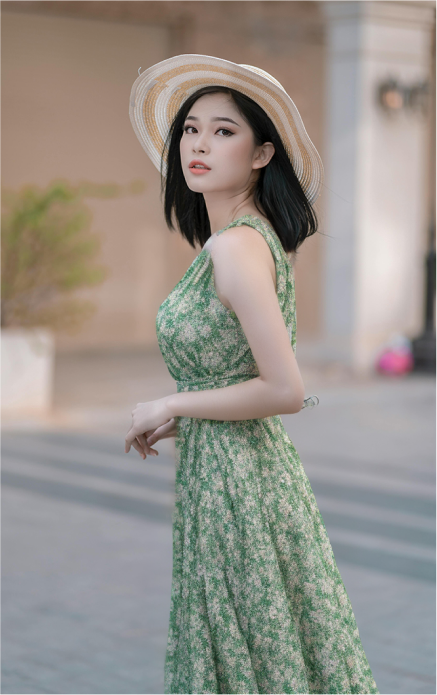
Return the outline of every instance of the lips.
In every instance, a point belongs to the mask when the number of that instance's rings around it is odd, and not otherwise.
[[[210,170],[210,169],[205,163],[200,160],[192,160],[189,165],[189,168],[195,171]],[[200,165],[196,168],[195,165]]]

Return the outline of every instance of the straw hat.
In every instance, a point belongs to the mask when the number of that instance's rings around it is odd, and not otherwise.
[[[295,104],[278,81],[262,69],[247,65],[234,63],[217,57],[195,54],[182,54],[162,61],[146,69],[134,82],[130,97],[129,114],[133,128],[141,144],[155,166],[160,171],[162,158],[163,176],[167,173],[167,152],[162,152],[172,122],[181,106],[192,93],[205,86],[218,85],[230,87],[253,99],[269,116],[276,128],[308,199],[312,204],[319,195],[323,180],[323,166],[320,156],[309,137]]]

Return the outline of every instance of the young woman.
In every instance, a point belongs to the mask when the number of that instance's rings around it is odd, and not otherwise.
[[[199,244],[202,250],[159,309],[156,322],[159,345],[170,372],[177,383],[177,394],[135,406],[132,426],[126,437],[126,453],[132,445],[142,457],[158,454],[151,446],[163,437],[176,437],[176,500],[173,518],[173,576],[170,619],[165,666],[165,693],[378,693],[360,638],[351,604],[336,564],[323,520],[298,454],[285,431],[279,414],[298,412],[309,403],[296,359],[296,317],[293,266],[289,257],[318,226],[312,205],[321,188],[323,170],[320,158],[306,132],[295,105],[279,83],[264,71],[208,56],[184,55],[165,60],[142,73],[132,87],[130,110],[132,124],[140,142],[162,174],[165,217],[170,229],[177,228],[194,248]]]

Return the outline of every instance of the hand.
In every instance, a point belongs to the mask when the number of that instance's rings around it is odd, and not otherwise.
[[[177,433],[176,419],[172,418],[169,422],[159,427],[149,434],[147,434],[147,443],[149,446],[155,443],[161,439],[176,437]]]
[[[172,418],[167,406],[167,398],[157,400],[144,403],[138,403],[132,412],[132,427],[128,432],[125,439],[125,453],[129,452],[132,445],[139,453],[144,460],[148,454],[158,455],[157,451],[151,448],[147,441],[147,437],[154,434],[155,431],[163,425],[166,425]]]

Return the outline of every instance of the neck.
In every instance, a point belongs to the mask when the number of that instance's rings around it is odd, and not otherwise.
[[[227,226],[237,219],[245,215],[249,215],[262,216],[256,207],[252,196],[248,197],[246,193],[227,198],[221,193],[206,193],[204,197],[210,223],[211,231],[211,235]]]

